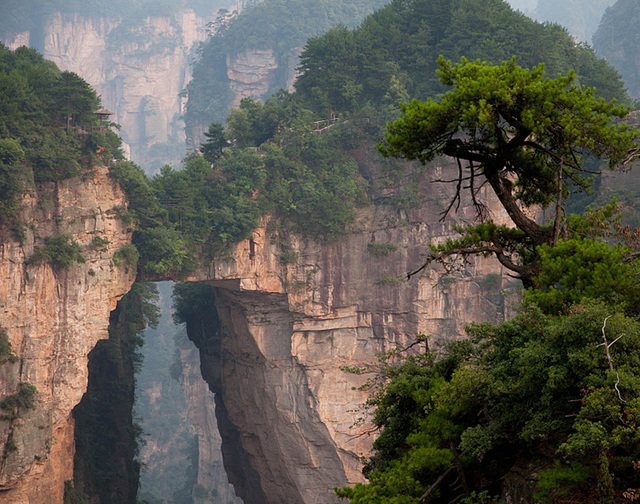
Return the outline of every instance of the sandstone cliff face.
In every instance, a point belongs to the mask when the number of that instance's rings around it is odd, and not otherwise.
[[[21,409],[17,418],[0,420],[0,438],[3,449],[0,471],[0,501],[10,503],[48,504],[62,501],[64,482],[73,478],[73,424],[70,412],[84,394],[87,380],[87,355],[99,339],[106,338],[110,311],[114,309],[119,298],[128,291],[136,273],[124,265],[117,267],[111,262],[115,252],[131,241],[130,233],[116,215],[114,207],[127,205],[123,193],[109,177],[106,168],[98,168],[92,177],[72,179],[57,184],[50,193],[26,196],[22,221],[28,224],[22,243],[6,236],[0,243],[0,324],[6,331],[17,361],[0,366],[0,398],[15,393],[20,383],[29,383],[37,387],[36,400],[34,409]],[[45,237],[66,234],[81,245],[84,263],[75,263],[66,270],[55,270],[48,264],[26,266],[25,262]]]
[[[411,343],[419,333],[430,334],[432,347],[463,334],[463,325],[472,320],[502,320],[507,313],[500,291],[507,286],[498,265],[490,259],[478,259],[468,264],[453,277],[442,277],[441,272],[430,268],[406,282],[406,273],[420,267],[426,243],[453,235],[449,224],[438,222],[448,196],[441,184],[426,184],[421,208],[405,212],[377,206],[362,210],[352,232],[337,243],[318,243],[291,235],[286,238],[290,263],[283,264],[282,236],[276,237],[267,222],[253,233],[253,237],[237,246],[231,260],[217,260],[191,278],[215,285],[216,309],[220,324],[221,351],[217,353],[219,395],[229,420],[241,434],[241,447],[260,477],[260,484],[268,502],[332,503],[332,487],[362,480],[362,457],[369,455],[373,438],[367,412],[362,408],[368,393],[361,388],[372,374],[351,374],[345,368],[375,363],[378,353]],[[244,493],[240,475],[229,474],[240,496],[248,503],[255,502]],[[473,212],[470,205],[462,209],[458,219],[470,218]],[[388,255],[375,254],[376,243],[388,251]],[[499,206],[486,194],[493,212]],[[499,213],[496,220],[505,220]]]
[[[58,13],[51,16],[44,27],[44,47],[40,48],[46,58],[55,62],[61,69],[75,72],[88,82],[102,98],[103,105],[114,113],[111,119],[122,126],[121,133],[132,160],[151,170],[155,170],[167,163],[179,163],[185,152],[184,124],[182,120],[184,101],[181,95],[191,77],[190,66],[191,53],[196,43],[206,38],[206,20],[191,10],[185,10],[174,18],[166,17],[149,17],[138,23],[132,23],[115,16],[111,18],[95,18]],[[22,32],[3,42],[12,48],[30,44],[32,38],[28,32]]]
[[[292,91],[296,76],[295,68],[297,67],[301,50],[298,48],[291,50],[289,55],[283,63],[279,64],[277,59],[272,49],[252,49],[233,55],[227,55],[227,76],[233,96],[231,107],[236,109],[243,98],[251,97],[262,100],[266,99],[269,91],[273,91],[276,82],[278,70],[284,71],[287,90]]]

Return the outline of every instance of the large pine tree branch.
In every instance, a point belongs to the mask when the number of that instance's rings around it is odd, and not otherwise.
[[[513,184],[507,179],[502,176],[495,170],[485,170],[485,176],[509,216],[517,228],[521,229],[535,244],[539,244],[548,243],[552,237],[552,233],[547,229],[536,222],[525,214],[514,196],[512,188]]]

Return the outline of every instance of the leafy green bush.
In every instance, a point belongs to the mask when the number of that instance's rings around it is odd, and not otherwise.
[[[92,240],[91,244],[91,248],[98,251],[104,251],[106,250],[109,243],[109,240],[104,238],[100,236],[95,236]]]
[[[279,247],[278,260],[280,264],[285,265],[291,264],[295,263],[298,259],[298,253],[288,244],[280,243]]]
[[[527,291],[526,296],[547,312],[558,313],[565,311],[584,298],[604,299],[613,304],[622,303],[628,308],[637,310],[640,297],[640,286],[637,281],[638,265],[623,259],[628,250],[619,246],[613,247],[601,241],[578,239],[561,240],[556,246],[545,245],[538,248],[541,272],[535,277],[536,288]]]
[[[84,263],[84,259],[81,252],[81,248],[79,244],[71,239],[69,235],[59,235],[52,237],[46,237],[43,246],[36,246],[31,256],[26,262],[27,265],[37,265],[47,263],[57,270],[67,269],[75,262]]]
[[[401,276],[389,274],[383,275],[375,281],[375,284],[379,286],[387,286],[396,285],[402,283],[404,279]]]
[[[8,336],[4,328],[0,327],[0,365],[4,364],[8,362],[12,363],[17,361],[17,358],[13,352],[11,345],[8,339]]]
[[[0,223],[8,223],[14,218],[17,212],[19,204],[19,199],[26,187],[26,183],[24,171],[22,164],[25,157],[25,152],[17,140],[10,138],[2,138],[0,141]]]
[[[128,266],[135,270],[139,261],[140,255],[136,247],[132,244],[128,244],[123,246],[115,252],[113,259],[114,266],[120,266],[124,260]]]
[[[563,497],[569,496],[575,489],[580,488],[586,483],[590,476],[591,471],[587,470],[579,464],[574,462],[570,465],[564,465],[557,461],[553,467],[541,471],[538,477],[535,494],[536,501],[542,504],[552,503]]]
[[[464,476],[470,491],[499,496],[503,480],[515,471],[540,469],[535,497],[542,502],[554,502],[573,490],[604,496],[602,501],[637,484],[637,473],[632,462],[640,457],[640,428],[636,420],[640,415],[640,325],[634,317],[628,317],[603,302],[586,301],[564,316],[546,315],[534,306],[525,306],[515,319],[498,325],[474,324],[468,329],[471,341],[452,343],[443,351],[403,356],[396,351],[390,353],[379,377],[385,384],[370,401],[376,407],[373,422],[383,430],[374,443],[374,455],[366,467],[369,484],[340,490],[339,494],[349,498],[353,504],[397,502],[417,503],[430,486],[438,481],[430,502],[445,503],[461,497],[463,493],[453,482]],[[620,338],[609,350],[611,361],[603,348],[603,322],[605,318],[608,343]]]
[[[37,388],[30,383],[22,382],[18,386],[16,393],[6,396],[0,400],[0,410],[5,411],[2,415],[5,419],[15,419],[20,415],[20,411],[31,409],[35,406]]]
[[[121,161],[113,164],[110,168],[110,175],[119,182],[127,195],[129,206],[126,216],[131,218],[134,229],[133,243],[139,254],[139,261],[134,261],[140,268],[141,272],[153,275],[184,275],[194,268],[195,262],[192,252],[192,248],[184,237],[169,220],[169,213],[161,204],[154,188],[151,182],[145,175],[141,168],[131,162]],[[172,201],[165,199],[165,203],[170,209]],[[130,259],[134,260],[134,255],[131,250],[128,254]],[[186,200],[191,201],[187,195]],[[116,261],[120,258],[113,257]]]
[[[372,242],[367,244],[367,250],[368,254],[374,257],[385,257],[397,250],[397,246],[395,244],[387,242]]]

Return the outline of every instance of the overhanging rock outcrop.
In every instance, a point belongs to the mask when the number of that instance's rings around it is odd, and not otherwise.
[[[261,487],[269,502],[331,503],[335,486],[362,481],[362,460],[369,454],[374,436],[364,406],[368,393],[363,387],[373,374],[355,374],[347,369],[375,363],[380,352],[410,345],[418,334],[428,334],[432,346],[463,336],[465,324],[471,321],[499,321],[507,316],[503,292],[509,285],[496,261],[488,258],[473,259],[452,278],[433,268],[406,280],[406,274],[422,264],[427,243],[453,236],[450,221],[440,223],[440,213],[448,194],[436,192],[444,186],[431,183],[421,206],[408,212],[377,206],[361,209],[352,231],[336,243],[323,243],[280,231],[268,219],[226,259],[214,260],[189,279],[214,285],[221,351],[216,353],[218,373],[212,388],[218,393],[229,422],[241,433],[242,448],[260,477]],[[496,221],[506,221],[494,197],[484,194]],[[241,477],[229,476],[239,495],[243,497]],[[457,219],[473,218],[472,206],[462,208]],[[201,353],[206,377],[207,357]]]

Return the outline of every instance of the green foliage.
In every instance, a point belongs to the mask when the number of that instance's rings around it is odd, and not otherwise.
[[[395,105],[409,96],[424,99],[439,95],[444,89],[435,77],[438,56],[456,60],[462,57],[498,62],[516,56],[523,66],[532,67],[544,61],[552,75],[574,69],[583,84],[596,87],[600,96],[623,99],[625,95],[619,76],[593,53],[587,46],[576,45],[564,29],[556,25],[542,25],[513,10],[502,0],[452,0],[443,1],[421,0],[402,1],[396,0],[367,18],[354,32],[338,26],[323,36],[310,39],[301,57],[302,75],[297,79],[296,88],[318,110],[351,110],[368,102],[379,104],[390,102]]]
[[[34,50],[23,47],[13,51],[0,44],[0,160],[0,223],[11,224],[16,218],[21,195],[35,183],[54,182],[87,172],[96,161],[109,162],[120,154],[119,148],[120,142],[114,133],[100,128],[95,113],[100,103],[95,91],[76,74],[66,71],[61,71]],[[99,151],[104,155],[101,161],[95,153]]]
[[[640,37],[634,28],[640,21],[640,5],[633,0],[618,0],[604,12],[598,28],[593,37],[593,44],[598,54],[621,73],[630,95],[634,98],[640,97],[640,79],[638,73],[638,62],[634,57],[640,47]]]
[[[189,244],[177,230],[171,227],[157,227],[139,231],[134,242],[141,252],[140,256],[143,270],[149,274],[164,277],[175,275],[180,276],[192,271],[195,267],[195,261],[192,254],[189,250]]]
[[[219,123],[212,123],[205,134],[207,140],[200,146],[200,150],[204,158],[211,163],[215,163],[222,153],[224,148],[228,145],[228,143],[225,137],[223,126]]]
[[[292,248],[290,244],[286,242],[281,241],[278,243],[279,249],[278,260],[280,264],[285,265],[291,264],[295,263],[298,259],[298,253]]]
[[[383,154],[417,159],[424,163],[444,154],[457,159],[460,164],[459,186],[449,209],[458,202],[465,180],[475,202],[475,178],[484,176],[522,236],[514,240],[514,232],[494,224],[488,219],[478,226],[472,226],[462,230],[463,237],[440,248],[439,252],[451,253],[457,248],[462,254],[477,253],[493,253],[508,268],[516,272],[528,285],[531,281],[538,246],[555,243],[558,239],[560,219],[552,226],[540,225],[526,215],[522,208],[537,205],[547,206],[553,202],[561,206],[567,180],[586,186],[589,181],[582,178],[583,168],[580,155],[590,151],[595,156],[608,158],[610,169],[627,163],[638,142],[638,131],[627,124],[614,119],[627,115],[628,109],[595,97],[593,90],[577,84],[573,73],[553,79],[545,78],[543,65],[530,70],[517,66],[514,60],[497,65],[463,59],[458,65],[439,58],[441,83],[454,87],[438,101],[413,101],[403,105],[401,117],[389,125],[384,144],[379,147]],[[481,207],[478,216],[485,217]],[[468,165],[463,173],[462,162]]]
[[[127,266],[131,267],[134,271],[137,267],[138,261],[139,261],[140,255],[136,247],[132,244],[127,244],[118,249],[114,255],[113,262],[115,266],[120,266],[124,260]]]
[[[385,274],[378,278],[375,282],[376,285],[381,286],[398,285],[404,281],[404,277],[396,275],[389,274]]]
[[[104,238],[100,236],[96,236],[92,239],[91,244],[91,248],[98,251],[104,251],[106,250],[109,243],[109,240]]]
[[[516,66],[515,60],[496,65],[466,60],[454,65],[440,57],[439,74],[442,83],[454,87],[438,101],[412,102],[404,105],[402,117],[389,126],[383,151],[386,155],[400,155],[425,162],[437,155],[444,154],[479,164],[490,181],[494,171],[503,169],[517,180],[513,196],[525,205],[548,204],[557,192],[557,172],[562,167],[564,176],[571,178],[581,177],[580,153],[588,151],[608,159],[611,167],[619,166],[633,147],[637,135],[627,124],[612,121],[627,114],[627,109],[595,97],[591,89],[577,85],[573,73],[553,79],[545,78],[543,65],[530,70]],[[457,131],[470,135],[468,139],[451,138]]]
[[[69,268],[74,262],[84,263],[80,245],[74,241],[67,235],[57,235],[59,236],[47,237],[44,240],[44,245],[35,247],[32,255],[26,262],[27,265],[39,265],[44,263],[48,263],[56,270],[63,270]]]
[[[387,242],[372,242],[367,244],[367,250],[368,254],[374,257],[384,257],[389,255],[397,250],[397,246],[395,244]]]
[[[223,122],[230,108],[232,96],[227,77],[227,57],[241,54],[246,50],[272,48],[279,71],[272,77],[267,96],[287,86],[287,74],[295,70],[291,66],[291,56],[295,49],[303,46],[309,37],[322,33],[339,23],[355,26],[366,15],[389,0],[355,0],[348,2],[333,0],[310,2],[306,0],[266,0],[244,10],[227,28],[209,39],[201,48],[201,57],[194,67],[194,78],[188,86],[189,99],[185,118],[188,125],[198,123],[207,125],[213,122]]]
[[[227,78],[227,54],[239,54],[254,47],[272,47],[280,68],[286,68],[291,42],[303,32],[306,38],[326,20],[321,9],[360,9],[359,4],[338,7],[328,2],[300,5],[290,0],[273,0],[249,9],[205,44],[189,90],[187,125],[210,124],[207,141],[200,147],[208,162],[216,165],[201,185],[206,188],[197,195],[192,192],[201,179],[168,169],[155,183],[161,200],[169,202],[170,220],[181,229],[190,228],[184,235],[198,243],[211,242],[215,251],[247,236],[263,212],[273,213],[293,229],[317,237],[338,237],[355,218],[354,208],[363,201],[365,185],[351,154],[380,135],[380,129],[398,107],[398,102],[411,96],[428,97],[442,92],[444,87],[435,75],[437,55],[486,58],[497,61],[517,55],[525,66],[532,67],[544,59],[553,73],[574,68],[578,77],[543,80],[541,67],[529,72],[508,63],[499,68],[504,75],[487,75],[485,80],[495,79],[495,96],[509,102],[508,89],[532,94],[533,105],[524,111],[535,123],[537,136],[551,120],[562,117],[566,143],[584,144],[602,124],[603,117],[623,110],[602,103],[576,82],[598,86],[601,96],[625,98],[619,77],[585,47],[577,47],[562,28],[540,25],[514,12],[502,1],[459,0],[434,2],[425,0],[396,1],[367,18],[355,31],[341,25],[309,41],[303,53],[294,96],[281,91],[263,105],[252,99],[244,99],[237,110],[232,111],[222,132],[221,125],[230,100]],[[548,202],[556,180],[551,164],[522,148],[513,163],[528,162],[515,190],[524,203]],[[549,107],[554,94],[540,98],[554,90],[571,97],[574,91],[584,98],[569,111],[540,121],[537,105]],[[601,112],[600,123],[592,125],[579,139],[567,136],[580,121],[568,119],[578,111],[588,116],[586,104]],[[395,199],[402,208],[414,205],[419,196],[418,183],[398,190]],[[509,237],[505,256],[517,262],[522,246]],[[313,122],[335,116],[335,112],[341,113],[337,124]],[[247,185],[247,164],[253,164],[254,179]],[[535,245],[528,243],[525,252],[535,256]],[[486,83],[479,80],[474,88],[478,94]],[[297,12],[294,22],[282,9]],[[449,66],[449,85],[457,67]],[[278,28],[282,22],[293,23],[283,31]],[[589,146],[599,152],[602,141]],[[312,14],[313,26],[308,25],[307,13]],[[503,138],[513,133],[506,127]]]
[[[11,345],[8,339],[8,336],[5,329],[0,326],[0,366],[8,362],[13,363],[17,361],[17,358],[13,352]]]
[[[570,465],[562,464],[557,460],[554,466],[540,472],[535,494],[536,501],[545,504],[554,502],[560,498],[569,496],[576,488],[579,488],[586,484],[591,472],[575,462]]]
[[[536,303],[547,313],[561,313],[586,298],[606,300],[613,304],[623,304],[625,308],[637,311],[640,297],[640,286],[638,282],[638,264],[625,260],[626,249],[620,246],[613,247],[606,243],[599,241],[580,239],[559,240],[555,246],[543,245],[538,248],[540,274],[535,277],[535,289],[530,289],[527,293],[527,298]]]
[[[200,212],[202,225],[188,225],[199,230],[212,229],[211,242],[226,244],[248,236],[248,231],[264,211],[274,213],[294,229],[316,236],[337,237],[354,219],[354,208],[363,201],[364,186],[357,164],[351,158],[353,151],[370,145],[398,107],[398,102],[412,96],[436,96],[445,88],[435,75],[437,56],[486,58],[496,62],[517,55],[524,66],[532,67],[544,59],[552,73],[574,69],[578,78],[543,79],[541,67],[529,72],[507,63],[500,68],[504,75],[491,75],[488,68],[486,80],[494,82],[487,92],[509,103],[509,88],[532,94],[533,103],[525,111],[536,124],[536,136],[554,119],[561,118],[565,143],[586,144],[610,114],[623,111],[605,104],[576,82],[598,86],[600,96],[625,98],[619,77],[587,48],[576,45],[562,28],[538,24],[513,11],[500,0],[396,1],[367,18],[357,30],[338,25],[328,33],[310,40],[303,53],[295,95],[280,92],[264,104],[245,98],[238,109],[231,112],[223,132],[215,121],[222,121],[230,99],[226,76],[227,54],[238,54],[253,47],[273,47],[281,69],[297,26],[280,33],[274,40],[271,34],[289,15],[272,15],[283,8],[298,13],[294,25],[305,26],[307,10],[335,8],[328,3],[298,6],[289,1],[277,0],[249,9],[227,28],[203,46],[201,62],[196,66],[189,92],[187,124],[211,124],[210,138],[201,148],[216,166],[207,184],[222,180],[234,188],[217,188],[204,198],[221,225],[216,229],[205,212]],[[514,191],[524,203],[548,202],[556,181],[551,162],[522,148],[513,163],[528,162]],[[265,175],[248,193],[234,182],[234,173],[249,155],[242,149],[254,149],[256,172]],[[555,90],[574,100],[573,107],[555,107],[568,112],[540,119],[538,106],[549,107]],[[399,189],[394,199],[402,208],[414,205],[420,194],[417,184]],[[580,118],[569,119],[578,112],[589,117],[587,104],[600,115],[597,124],[576,128]],[[335,116],[339,112],[338,124],[317,122],[313,135],[313,121]],[[314,13],[314,27],[305,27],[305,36],[313,32],[322,16]],[[603,144],[599,138],[587,147],[599,152]],[[517,263],[517,251],[512,247],[504,254]],[[529,255],[535,255],[535,244],[525,246]],[[478,94],[487,82],[477,82],[474,88]],[[238,214],[240,223],[229,222],[229,216]],[[449,84],[457,67],[449,67]],[[506,127],[503,138],[513,133]]]
[[[15,216],[18,209],[19,203],[18,199],[22,194],[26,186],[23,169],[21,165],[25,157],[25,153],[17,140],[10,138],[2,138],[0,141],[0,223],[5,223],[12,220]]]
[[[364,199],[363,183],[358,174],[357,164],[335,148],[334,142],[339,132],[335,130],[323,135],[310,135],[296,138],[297,141],[281,148],[275,145],[269,145],[266,151],[265,163],[269,174],[265,190],[266,207],[286,222],[291,224],[294,230],[315,237],[323,236],[332,239],[340,236],[355,217],[354,208]]]
[[[138,263],[141,272],[148,275],[183,275],[194,269],[195,261],[192,254],[192,248],[180,232],[170,223],[167,210],[162,207],[151,182],[147,178],[141,168],[130,162],[123,161],[112,164],[110,171],[111,176],[119,182],[127,195],[129,206],[129,213],[135,225],[133,243],[139,252],[139,261],[133,261],[135,254],[127,252],[130,266]]]
[[[0,414],[0,418],[12,420],[19,417],[21,412],[34,408],[36,399],[36,387],[29,383],[25,382],[19,382],[17,390],[14,394],[7,395],[0,400],[0,409],[4,413]]]
[[[338,125],[323,133],[312,133],[308,126],[309,113],[288,94],[282,92],[271,98],[263,105],[251,99],[244,99],[240,107],[230,115],[224,134],[228,146],[222,151],[216,151],[214,165],[202,156],[195,155],[186,159],[181,170],[164,167],[151,183],[159,201],[166,207],[169,221],[192,243],[206,246],[216,254],[227,249],[230,244],[249,237],[262,215],[269,212],[291,228],[309,236],[333,239],[340,235],[355,217],[354,207],[364,200],[363,182],[359,176],[356,163],[339,148],[339,140],[344,133]]]
[[[496,502],[489,496],[499,494],[502,480],[526,467],[541,467],[536,492],[540,502],[553,502],[574,488],[601,494],[606,501],[616,492],[632,487],[637,478],[631,462],[640,456],[639,398],[640,324],[603,302],[585,301],[563,316],[548,316],[530,304],[514,319],[499,325],[475,324],[468,329],[471,341],[450,346],[445,352],[408,356],[398,365],[397,353],[382,371],[389,381],[371,401],[375,408],[374,423],[383,429],[374,444],[375,453],[367,468],[370,483],[338,491],[354,503],[417,502],[427,489],[439,479],[430,502],[449,502],[464,495],[452,482],[464,476],[470,491],[484,495],[487,502]],[[602,346],[603,321],[608,317],[605,334],[609,343],[620,337],[609,349],[613,372]]]

